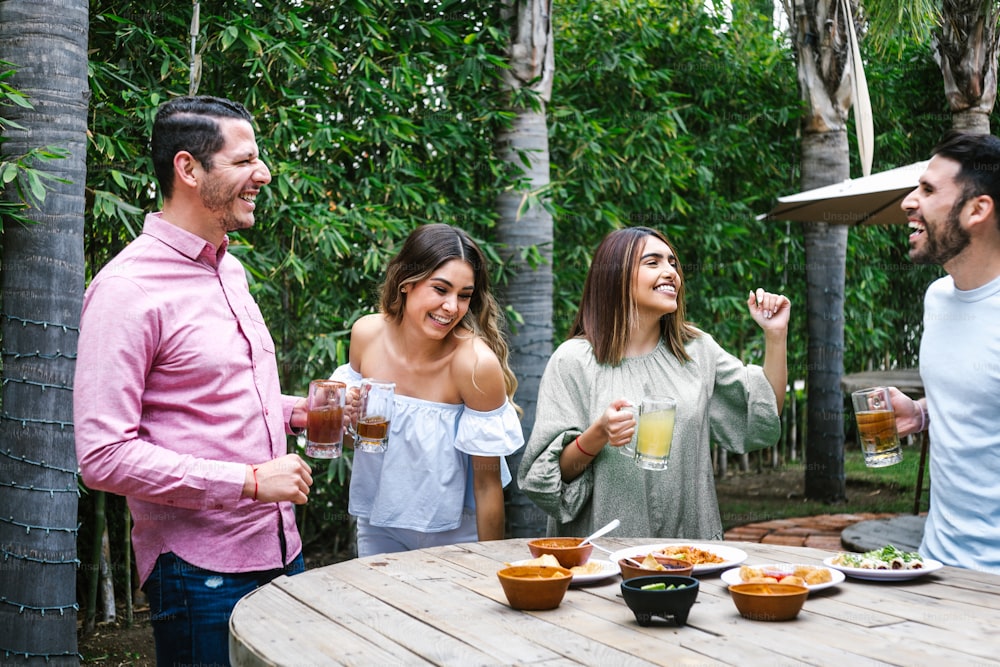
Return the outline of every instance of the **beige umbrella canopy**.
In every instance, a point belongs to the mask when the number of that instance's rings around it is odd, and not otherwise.
[[[906,224],[906,217],[900,206],[902,199],[915,188],[929,161],[922,161],[868,176],[851,179],[835,184],[778,198],[778,202],[769,213],[758,216],[762,220],[785,220],[803,222],[822,222],[851,225],[864,224]]]

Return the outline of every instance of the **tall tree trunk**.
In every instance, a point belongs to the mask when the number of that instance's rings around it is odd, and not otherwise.
[[[553,234],[552,216],[539,200],[550,182],[546,105],[550,98],[554,63],[550,0],[504,0],[502,13],[512,31],[509,52],[510,70],[504,74],[511,91],[511,99],[528,86],[535,94],[530,105],[511,105],[516,117],[510,128],[497,136],[500,153],[521,176],[516,185],[502,194],[497,201],[498,220],[497,239],[504,247],[504,259],[514,271],[502,291],[503,303],[517,312],[523,321],[511,324],[511,366],[519,381],[516,400],[523,409],[522,427],[527,438],[533,426],[539,381],[553,346],[553,279],[551,266]],[[512,537],[536,536],[544,533],[545,517],[518,488],[515,481],[510,487],[507,500],[507,536]],[[515,474],[523,452],[507,457]]]
[[[807,498],[833,503],[845,500],[843,397],[840,383],[843,373],[843,309],[845,286],[847,227],[819,221],[805,224],[808,347],[805,494]],[[846,128],[851,99],[851,79],[853,68],[845,21],[853,20],[850,3],[839,0],[795,0],[793,5],[786,4],[795,46],[800,90],[806,110],[803,120],[802,162],[802,188],[806,190],[841,181],[849,177],[849,158]]]
[[[70,157],[50,163],[45,169],[67,181],[54,184],[42,203],[27,212],[36,223],[28,227],[12,224],[3,227],[0,285],[3,376],[0,461],[5,474],[0,485],[0,538],[5,566],[0,571],[0,654],[21,664],[77,665],[77,471],[72,424],[72,381],[84,282],[83,237],[86,169],[88,4],[80,0],[6,0],[0,3],[0,59],[14,63],[18,71],[8,83],[28,96],[35,110],[9,106],[3,113],[27,130],[9,130],[1,147],[4,156],[26,154],[30,149],[49,145],[67,150]]]
[[[978,0],[941,0],[941,20],[937,32],[939,62],[944,81],[945,94],[952,112],[953,129],[984,134],[990,133],[989,115],[994,107],[997,93],[998,11],[997,3]]]
[[[847,240],[849,228],[845,225],[814,222],[805,224],[805,245],[807,276],[808,385],[807,418],[805,494],[809,499],[838,502],[846,499],[846,477],[844,471],[843,395],[841,390],[844,344],[844,302]],[[822,165],[846,172],[847,136],[843,132],[804,136],[803,157],[814,162],[813,174],[822,174]],[[804,189],[810,189],[818,185],[803,185]]]

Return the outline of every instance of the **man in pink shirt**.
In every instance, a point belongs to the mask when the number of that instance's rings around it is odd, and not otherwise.
[[[133,542],[140,579],[149,599],[159,664],[228,664],[228,617],[239,598],[281,574],[293,574],[304,569],[293,504],[305,504],[312,481],[310,467],[296,454],[287,454],[286,434],[305,426],[304,400],[280,394],[274,344],[248,286],[243,266],[227,250],[227,233],[254,225],[255,197],[272,176],[259,154],[250,114],[241,104],[213,97],[183,97],[166,102],[158,111],[152,134],[153,164],[164,200],[162,212],[147,215],[142,233],[93,279],[84,300],[74,391],[76,450],[85,485],[126,496],[134,521]]]

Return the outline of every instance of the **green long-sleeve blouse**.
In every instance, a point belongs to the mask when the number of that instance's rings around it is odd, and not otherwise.
[[[685,346],[692,361],[682,362],[662,342],[649,354],[624,360],[619,366],[599,365],[587,340],[576,338],[562,343],[549,360],[541,380],[534,425],[519,468],[518,485],[548,516],[549,536],[584,536],[617,517],[622,523],[613,536],[703,539],[722,539],[723,529],[716,495],[710,443],[739,454],[776,444],[781,431],[774,393],[760,366],[746,365],[719,345],[705,332]],[[562,483],[559,461],[562,450],[602,414],[614,399],[625,397],[636,406],[646,394],[669,395],[677,400],[676,421],[667,471],[642,470],[618,449],[607,444],[582,474],[569,483]]]

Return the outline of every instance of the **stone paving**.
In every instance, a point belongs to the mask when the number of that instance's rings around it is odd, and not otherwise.
[[[845,513],[781,519],[748,524],[734,527],[725,532],[724,539],[729,540],[795,546],[802,546],[840,552],[844,548],[841,543],[841,532],[847,527],[861,521],[890,518],[898,515],[891,513]]]

